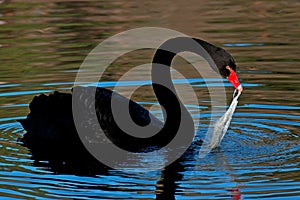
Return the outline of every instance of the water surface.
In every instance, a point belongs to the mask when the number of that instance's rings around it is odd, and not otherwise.
[[[53,1],[49,2],[12,0],[0,2],[0,187],[1,197],[22,198],[136,199],[232,199],[296,199],[300,197],[300,146],[299,141],[300,131],[300,31],[300,2],[295,0],[281,1],[209,1],[145,1],[141,2],[137,1]],[[166,169],[148,172],[139,172],[130,174],[114,170],[94,176],[77,176],[73,174],[54,173],[48,166],[36,166],[28,149],[20,145],[17,139],[25,133],[22,127],[16,120],[24,118],[29,111],[28,105],[34,96],[40,93],[49,93],[55,90],[69,92],[83,59],[98,43],[115,34],[129,29],[144,26],[156,26],[174,29],[193,36],[198,37],[225,48],[234,56],[237,62],[239,77],[245,88],[231,125],[220,147],[212,152],[204,159],[188,158],[176,165]],[[197,93],[200,103],[201,117],[194,115],[194,120],[199,121],[197,137],[203,136],[208,128],[210,113],[210,98],[204,81],[195,75],[189,66],[178,59],[176,69],[182,71]],[[112,66],[102,81],[109,88],[131,67],[150,62],[152,57],[153,50],[133,52],[117,60]],[[162,118],[162,114],[158,107],[150,107],[157,104],[156,99],[150,86],[144,86],[133,95],[133,99],[150,109],[157,117]],[[229,102],[233,89],[225,84]],[[125,82],[122,86],[131,89],[133,82]],[[195,105],[186,105],[192,114]],[[176,85],[188,84],[183,81],[177,80]]]

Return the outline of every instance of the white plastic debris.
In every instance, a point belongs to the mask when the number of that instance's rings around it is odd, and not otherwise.
[[[241,94],[241,92],[239,92],[235,97],[236,92],[236,90],[233,95],[233,99],[230,106],[224,115],[214,123],[214,127],[213,129],[209,129],[204,140],[199,153],[199,158],[201,158],[205,157],[207,153],[208,153],[213,149],[219,146],[221,142],[229,127],[234,112],[236,108],[238,103],[238,99]]]

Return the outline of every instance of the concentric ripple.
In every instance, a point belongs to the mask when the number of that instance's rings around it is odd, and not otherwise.
[[[95,177],[78,177],[71,174],[55,175],[47,165],[47,161],[42,165],[36,166],[28,149],[20,145],[17,139],[23,135],[25,130],[15,120],[25,117],[19,116],[4,117],[0,118],[0,149],[2,153],[0,157],[0,186],[1,184],[0,195],[8,197],[31,198],[39,197],[50,198],[83,198],[90,199],[94,198],[107,199],[136,199],[140,198],[150,199],[161,196],[174,196],[180,199],[199,199],[199,195],[205,199],[228,198],[237,195],[241,197],[254,198],[285,198],[300,196],[300,179],[299,175],[300,169],[300,148],[299,137],[300,115],[295,114],[300,110],[298,106],[263,104],[240,104],[234,114],[231,125],[219,148],[215,149],[203,159],[197,159],[199,145],[190,152],[191,156],[186,157],[162,171],[155,171],[147,173],[126,174],[113,170],[100,174]],[[202,138],[205,134],[209,123],[209,101],[203,101],[203,106],[191,105],[186,106],[196,121],[200,122],[196,138]],[[162,112],[155,102],[142,101],[139,103],[146,107],[151,107],[151,112],[162,120]],[[21,103],[1,105],[0,109],[4,111],[14,109],[26,108],[29,104]],[[195,111],[201,109],[200,119]],[[213,113],[215,118],[220,117],[219,113]],[[28,95],[29,91],[17,95]],[[194,83],[199,85],[199,81]]]

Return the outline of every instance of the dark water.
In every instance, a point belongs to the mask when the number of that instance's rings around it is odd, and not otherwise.
[[[154,199],[159,196],[163,199],[212,199],[296,199],[300,198],[300,127],[300,2],[296,0],[280,1],[192,1],[187,2],[177,1],[129,1],[53,1],[49,2],[12,0],[0,2],[0,169],[0,196],[10,198],[43,198]],[[17,139],[25,133],[21,126],[15,120],[24,118],[29,111],[28,104],[36,94],[51,92],[55,90],[68,91],[84,58],[98,43],[115,34],[128,29],[146,26],[155,26],[169,28],[209,41],[230,51],[238,63],[239,77],[245,88],[229,130],[220,147],[212,152],[204,159],[185,159],[176,167],[163,170],[130,174],[114,170],[91,177],[68,174],[55,174],[49,168],[35,166],[28,149],[18,144]],[[210,99],[202,80],[185,68],[185,77],[195,80],[191,83],[201,98],[201,115],[198,135],[204,134],[208,126]],[[142,55],[138,52],[117,61],[111,69],[111,73],[104,77],[105,81],[117,81],[127,66],[142,64],[151,61],[151,51]],[[137,91],[133,98],[149,108],[156,101],[150,87],[145,86]],[[161,117],[161,113],[157,106],[151,109],[156,116]],[[232,88],[226,87],[229,103]],[[130,90],[130,84],[122,84]],[[193,106],[187,108],[193,113]]]

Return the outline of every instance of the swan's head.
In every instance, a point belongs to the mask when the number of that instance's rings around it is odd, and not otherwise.
[[[238,79],[236,72],[236,65],[234,60],[232,56],[228,52],[221,48],[213,45],[207,42],[200,39],[195,38],[183,37],[175,37],[177,38],[172,38],[164,42],[157,50],[154,55],[152,63],[157,63],[162,64],[166,66],[171,66],[172,60],[176,54],[182,52],[186,51],[190,51],[204,57],[208,61],[210,65],[215,71],[220,73],[222,77],[227,78],[230,83],[239,91],[242,92],[243,88]],[[195,40],[205,51],[206,49],[207,54],[203,54],[203,51],[195,46]],[[171,51],[167,51],[170,49]]]
[[[227,78],[227,79],[234,87],[236,89],[241,92],[243,91],[243,88],[238,79],[238,77],[236,71],[236,66],[235,62],[233,58],[228,52],[221,48],[217,47],[217,49],[215,49],[215,53],[211,55],[218,68],[220,73],[222,77]]]

